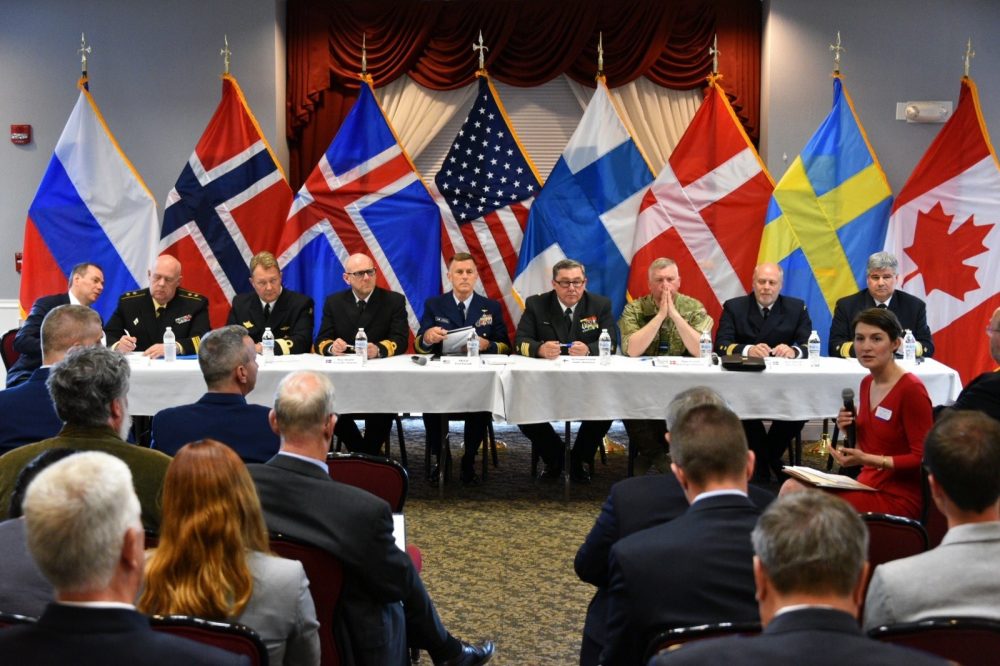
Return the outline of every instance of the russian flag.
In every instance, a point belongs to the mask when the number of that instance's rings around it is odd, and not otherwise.
[[[63,131],[28,212],[23,249],[24,257],[20,291],[22,319],[39,296],[67,291],[68,277],[73,266],[84,261],[101,265],[105,276],[104,295],[93,305],[105,321],[114,310],[118,294],[148,285],[147,271],[155,260],[159,233],[154,198],[109,130],[87,87],[87,78],[82,78],[79,83],[80,95]]]

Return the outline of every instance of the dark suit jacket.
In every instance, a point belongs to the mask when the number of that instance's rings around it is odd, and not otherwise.
[[[170,326],[178,344],[178,355],[188,355],[197,354],[201,339],[210,329],[208,309],[208,299],[204,296],[179,287],[175,295],[159,318],[156,317],[153,301],[148,288],[124,293],[119,299],[117,307],[104,327],[108,345],[112,346],[118,342],[126,329],[137,338],[136,351],[142,351],[162,341],[166,327]]]
[[[602,646],[606,639],[606,626],[608,571],[608,558],[611,548],[620,540],[636,532],[671,521],[685,513],[690,506],[679,483],[672,473],[628,478],[614,484],[593,527],[576,554],[574,567],[579,579],[598,587],[588,608],[583,634]],[[762,511],[774,498],[774,494],[751,484],[748,489],[751,502]]]
[[[749,535],[762,512],[743,496],[724,495],[698,500],[681,516],[669,522],[630,535],[613,546],[610,553],[606,643],[601,664],[636,664],[651,638],[661,629],[726,621],[757,621],[759,617],[752,571],[753,551]]]
[[[510,344],[505,322],[500,304],[475,292],[464,319],[454,299],[453,291],[426,300],[419,331],[414,345],[419,353],[441,353],[442,343],[426,346],[422,343],[422,336],[428,329],[437,326],[450,330],[467,326],[475,326],[477,335],[490,341],[485,353],[502,354],[510,353]]]
[[[951,408],[961,410],[976,410],[981,411],[995,419],[1000,420],[1000,372],[995,371],[981,374],[966,385]],[[1,407],[0,413],[6,413]]]
[[[180,664],[214,666],[249,664],[249,659],[214,647],[152,630],[146,617],[133,610],[114,608],[82,608],[53,603],[48,606],[36,624],[15,626],[0,631],[0,661],[5,664],[29,664],[39,666],[73,664],[77,666],[133,666],[138,663],[147,666],[176,666]]]
[[[726,664],[730,666],[771,666],[777,664],[809,664],[813,666],[844,666],[850,664],[893,666],[938,666],[949,663],[935,656],[866,638],[860,631],[856,620],[847,613],[829,608],[804,608],[783,613],[774,617],[760,636],[730,637],[688,643],[675,650],[656,657],[650,662],[651,666]]]
[[[254,291],[238,294],[234,297],[227,324],[244,325],[254,343],[260,343],[265,327],[270,327],[275,337],[275,355],[309,353],[311,349],[314,320],[314,301],[306,295],[283,288],[280,294],[272,306],[270,317],[266,323],[260,299]]]
[[[408,323],[404,297],[400,294],[377,287],[371,293],[363,315],[359,315],[355,297],[351,288],[328,296],[324,304],[322,320],[316,343],[316,351],[324,356],[333,353],[328,349],[335,339],[340,338],[352,346],[359,326],[364,328],[369,342],[378,345],[380,358],[406,353],[410,331]]]
[[[242,395],[207,392],[196,403],[162,410],[153,417],[150,447],[173,457],[186,443],[206,438],[212,438],[227,444],[246,462],[265,462],[276,454],[280,446],[280,440],[270,427],[268,420],[269,407],[249,404]]]
[[[558,340],[563,343],[578,341],[587,344],[591,355],[599,355],[598,342],[602,329],[607,329],[612,341],[612,354],[617,347],[618,331],[611,309],[611,302],[607,297],[585,292],[573,311],[573,328],[568,328],[565,323],[564,310],[560,305],[555,290],[532,296],[526,300],[525,309],[518,324],[515,335],[515,352],[525,356],[534,357],[538,356],[538,349],[544,341]],[[568,354],[568,350],[564,348],[562,354]]]
[[[38,298],[33,305],[27,318],[15,336],[14,345],[15,350],[21,355],[7,372],[6,385],[9,388],[27,381],[33,371],[42,365],[42,356],[40,338],[40,329],[46,315],[56,307],[70,303],[68,292]]]
[[[807,357],[807,343],[811,330],[811,321],[804,302],[797,298],[779,295],[772,307],[766,321],[762,316],[754,296],[752,294],[727,300],[724,304],[716,337],[716,350],[719,355],[741,354],[744,346],[765,343],[772,347],[785,343],[797,350],[797,357]]]
[[[876,306],[873,298],[866,288],[855,294],[839,299],[836,304],[829,334],[828,352],[831,357],[855,357],[851,325],[855,316],[862,311]],[[911,330],[918,343],[917,356],[933,357],[934,346],[926,317],[926,304],[920,299],[896,288],[889,302],[888,309],[895,313],[903,328]]]
[[[409,556],[397,547],[393,538],[391,511],[386,502],[363,490],[334,481],[317,465],[285,455],[277,455],[265,464],[253,464],[248,466],[257,488],[269,530],[312,544],[334,555],[344,566],[344,583],[335,633],[349,664],[378,664],[395,665],[407,663],[406,633],[401,602],[406,606],[417,596],[426,592]],[[418,598],[412,610],[420,609]]]
[[[0,413],[3,417],[0,421],[0,455],[18,446],[34,443],[55,436],[62,427],[62,422],[57,415],[46,385],[46,380],[49,374],[49,367],[40,367],[30,374],[30,378],[27,382],[15,387],[0,391]]]

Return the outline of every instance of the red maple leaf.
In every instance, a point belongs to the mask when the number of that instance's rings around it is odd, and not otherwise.
[[[945,213],[939,201],[927,212],[919,211],[912,245],[904,250],[918,267],[904,278],[904,283],[922,272],[926,294],[930,295],[935,288],[963,301],[966,293],[980,287],[975,275],[977,267],[966,265],[966,261],[989,250],[982,242],[993,226],[989,224],[978,226],[974,224],[974,215],[970,216],[952,232],[948,231],[955,216]]]

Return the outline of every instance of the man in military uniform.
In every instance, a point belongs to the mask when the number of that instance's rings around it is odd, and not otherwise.
[[[674,356],[684,355],[698,356],[701,333],[712,330],[713,320],[699,301],[679,293],[681,281],[677,265],[673,260],[661,257],[651,263],[648,270],[649,294],[626,304],[619,321],[623,352],[630,357],[661,355]],[[666,422],[662,420],[626,419],[623,423],[629,436],[629,447],[635,447],[636,454],[634,468],[636,474],[645,474],[653,465],[662,473],[669,472],[666,457]]]
[[[273,254],[265,251],[257,254],[251,259],[250,266],[251,275],[249,279],[254,291],[238,294],[234,297],[227,324],[244,326],[255,345],[257,353],[262,353],[261,339],[265,328],[270,328],[275,338],[274,353],[280,355],[308,353],[311,348],[314,321],[313,317],[314,301],[308,296],[283,288],[281,271]]]
[[[467,253],[456,253],[450,261],[447,276],[453,288],[451,292],[428,299],[425,303],[421,324],[415,343],[416,351],[423,353],[442,353],[444,341],[450,330],[468,327],[475,328],[480,353],[508,354],[510,350],[508,334],[500,303],[474,292],[478,276],[473,257]],[[435,456],[440,452],[442,422],[451,419],[465,420],[464,453],[461,465],[461,482],[466,485],[477,485],[480,481],[474,470],[476,451],[486,436],[490,415],[489,411],[459,414],[423,414],[427,443]],[[463,354],[467,353],[464,343],[459,351]],[[439,470],[434,470],[431,475],[432,482]]]
[[[204,296],[179,287],[182,276],[180,262],[172,256],[164,254],[158,257],[152,270],[147,271],[151,287],[124,293],[119,299],[118,305],[105,327],[106,339],[113,349],[125,353],[140,351],[150,358],[161,358],[165,352],[162,342],[165,329],[170,326],[176,338],[178,354],[197,354],[201,336],[210,330],[208,310],[208,299]]]

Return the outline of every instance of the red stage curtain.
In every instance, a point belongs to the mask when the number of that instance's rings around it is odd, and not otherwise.
[[[759,124],[761,16],[760,0],[620,0],[614,3],[600,0],[495,0],[491,2],[358,0],[318,3],[311,0],[290,0],[288,7],[288,68],[287,133],[290,149],[292,188],[297,189],[325,150],[358,95],[362,35],[366,35],[368,71],[380,86],[406,74],[427,88],[447,91],[473,83],[478,62],[471,48],[481,29],[488,49],[486,64],[493,79],[523,87],[538,86],[563,73],[583,84],[593,85],[596,66],[598,32],[603,32],[605,74],[609,87],[621,86],[641,76],[670,89],[690,89],[703,86],[712,66],[709,48],[718,34],[722,82],[750,136],[756,141]]]

